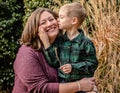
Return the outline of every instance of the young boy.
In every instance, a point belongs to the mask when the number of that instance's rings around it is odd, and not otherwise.
[[[62,35],[58,36],[54,43],[48,48],[48,44],[43,46],[48,49],[46,49],[45,51],[45,54],[49,64],[54,67],[58,68],[59,67],[58,71],[58,75],[60,79],[60,82],[65,82],[76,81],[85,77],[92,77],[98,65],[98,61],[97,61],[95,48],[91,40],[85,36],[82,29],[79,29],[83,22],[86,17],[86,14],[85,10],[80,3],[76,2],[68,4],[67,4],[61,7],[59,11],[59,20],[58,18],[59,29],[67,31]],[[84,92],[77,92],[80,93],[86,93]]]

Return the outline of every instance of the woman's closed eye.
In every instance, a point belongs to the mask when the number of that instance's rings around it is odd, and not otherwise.
[[[55,20],[54,18],[48,18],[48,20],[41,21],[40,24],[40,25],[44,25],[48,22],[47,21],[51,22]]]
[[[40,22],[40,25],[44,25],[46,22],[47,21],[44,21]]]
[[[50,23],[51,22],[55,20],[54,18],[50,18],[48,19]]]

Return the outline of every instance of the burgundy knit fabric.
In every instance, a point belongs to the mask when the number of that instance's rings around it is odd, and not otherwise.
[[[16,56],[16,58],[14,64],[15,80],[13,89],[12,93],[58,93],[59,91],[59,85],[57,76],[57,72],[56,69],[53,68],[49,66],[44,57],[41,51],[36,51],[30,47],[28,47],[24,45],[22,45],[19,50]]]

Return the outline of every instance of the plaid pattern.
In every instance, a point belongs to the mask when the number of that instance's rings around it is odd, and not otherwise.
[[[46,57],[47,55],[48,63],[52,66],[57,68],[61,65],[63,65],[69,63],[72,65],[72,72],[69,74],[65,74],[59,69],[58,68],[58,73],[59,77],[65,80],[66,82],[73,81],[81,79],[85,77],[91,77],[93,76],[96,69],[98,65],[98,61],[97,61],[95,48],[91,40],[86,37],[81,29],[78,30],[80,34],[75,38],[73,40],[69,40],[66,34],[66,32],[61,38],[61,36],[56,40],[54,44],[45,51]],[[55,49],[57,46],[57,56],[55,50]],[[59,57],[59,62],[58,60]]]

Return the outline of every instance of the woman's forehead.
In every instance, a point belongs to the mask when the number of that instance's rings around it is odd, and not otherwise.
[[[41,15],[40,18],[41,20],[49,18],[54,18],[53,14],[49,13],[51,12],[44,11]]]

